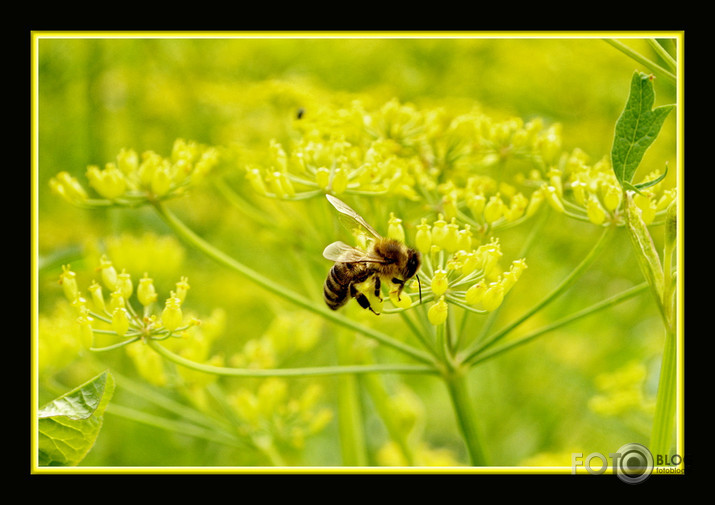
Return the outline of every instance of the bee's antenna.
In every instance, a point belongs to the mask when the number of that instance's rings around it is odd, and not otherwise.
[[[418,282],[418,286],[419,294],[420,303],[422,303],[422,302],[421,283],[418,275],[416,275],[416,278]]]

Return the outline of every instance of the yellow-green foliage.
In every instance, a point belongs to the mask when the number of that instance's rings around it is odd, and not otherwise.
[[[598,39],[362,38],[75,39],[59,37],[39,39],[38,208],[39,381],[41,397],[50,398],[106,368],[117,370],[117,389],[95,448],[83,465],[342,465],[338,405],[344,384],[338,376],[249,378],[213,375],[172,364],[143,342],[158,337],[178,357],[221,369],[263,370],[347,364],[400,363],[405,359],[359,337],[346,363],[336,336],[356,337],[317,314],[291,305],[245,277],[206,258],[173,235],[150,206],[165,205],[205,240],[262,275],[322,307],[322,283],[331,265],[320,256],[324,246],[338,239],[366,244],[342,230],[323,195],[330,192],[348,202],[382,233],[405,241],[423,254],[420,284],[408,283],[404,297],[386,296],[379,318],[350,303],[341,313],[363,325],[415,346],[415,326],[432,339],[458,331],[464,348],[479,339],[482,329],[499,329],[539,302],[583,259],[604,228],[616,227],[614,243],[567,293],[523,324],[512,339],[642,282],[624,231],[624,201],[607,156],[635,63]],[[554,460],[548,455],[611,450],[648,436],[659,345],[658,313],[645,295],[559,329],[473,369],[468,380],[491,463],[503,466]],[[446,392],[434,376],[388,374],[383,382],[403,439],[377,420],[382,412],[378,400],[362,405],[370,465],[463,465],[468,463]],[[657,231],[677,191],[673,173],[634,198],[645,223]],[[646,156],[635,182],[653,180],[675,162],[674,120],[669,118],[660,137]],[[658,101],[673,102],[673,90],[664,83],[658,90]]]

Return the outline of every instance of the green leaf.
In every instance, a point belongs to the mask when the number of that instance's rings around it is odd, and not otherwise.
[[[38,412],[38,463],[44,466],[76,466],[86,455],[93,446],[101,428],[103,420],[103,413],[111,398],[115,387],[113,376],[107,370],[93,379],[42,407]]]
[[[657,136],[668,114],[676,105],[665,105],[652,109],[655,97],[651,75],[635,72],[632,78],[630,92],[626,105],[616,124],[614,140],[611,155],[613,169],[615,174],[622,186],[628,189],[636,188],[631,183],[635,173],[645,153]]]
[[[665,172],[655,179],[633,185],[633,187],[636,191],[650,187],[654,186],[663,180],[666,176],[668,171],[668,166],[666,162]]]

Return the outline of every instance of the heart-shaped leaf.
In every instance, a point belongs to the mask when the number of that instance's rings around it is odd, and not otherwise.
[[[106,371],[93,379],[42,407],[38,412],[38,463],[43,466],[68,466],[77,465],[93,447],[102,425],[104,411],[114,391],[114,380],[110,372]]]

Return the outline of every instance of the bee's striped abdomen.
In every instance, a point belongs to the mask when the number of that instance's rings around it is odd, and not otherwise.
[[[345,275],[345,263],[336,263],[331,269],[324,283],[324,299],[329,308],[336,310],[346,303],[348,298],[349,280]]]
[[[371,272],[366,268],[364,264],[356,263],[347,263],[337,262],[332,267],[324,283],[324,299],[329,308],[336,310],[345,304],[348,300],[350,296],[350,286],[364,281],[370,276]]]

